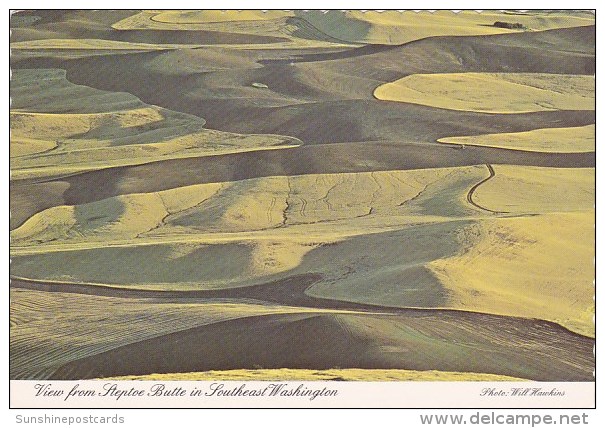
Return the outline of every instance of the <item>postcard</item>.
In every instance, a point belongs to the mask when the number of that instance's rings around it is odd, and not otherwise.
[[[16,409],[198,408],[478,408],[589,409],[595,407],[595,12],[590,10],[461,11],[251,10],[22,10],[10,15],[10,407]]]

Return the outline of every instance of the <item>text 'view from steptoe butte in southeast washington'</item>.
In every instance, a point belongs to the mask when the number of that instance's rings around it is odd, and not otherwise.
[[[589,11],[413,12],[48,10],[11,13],[10,212],[10,376],[12,380],[129,379],[174,380],[506,381],[511,380],[592,382],[594,369],[595,141],[595,15]]]

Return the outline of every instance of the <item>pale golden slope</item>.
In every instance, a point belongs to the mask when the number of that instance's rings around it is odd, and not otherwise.
[[[471,136],[451,137],[442,138],[437,141],[442,143],[459,145],[483,146],[537,152],[572,153],[577,152],[591,152],[595,151],[595,125],[586,125],[588,126],[564,128],[543,128],[524,132],[488,134]]]
[[[257,150],[293,147],[302,143],[296,138],[273,135],[243,135],[204,129],[205,120],[199,117],[148,105],[129,94],[102,91],[85,86],[73,84],[67,80],[65,70],[44,69],[34,70],[22,69],[13,71],[11,91],[13,102],[10,121],[11,129],[10,151],[12,179],[19,179],[66,175],[83,171],[169,159],[212,155]]]
[[[160,289],[197,289],[242,286],[309,272],[325,275],[308,293],[318,297],[394,306],[445,307],[551,320],[584,334],[592,335],[592,286],[594,169],[566,169],[495,166],[495,176],[478,187],[471,198],[478,206],[468,204],[469,189],[490,175],[484,166],[451,169],[265,178],[226,183],[198,185],[148,194],[126,195],[74,207],[56,207],[35,215],[12,234],[13,271],[17,275],[78,282],[107,282],[121,286]],[[68,265],[59,276],[56,271],[57,262]]]
[[[457,36],[488,35],[508,33],[523,31],[539,31],[551,29],[590,25],[594,25],[595,21],[593,16],[576,14],[530,12],[523,14],[510,14],[505,12],[491,11],[483,11],[479,13],[472,11],[463,11],[455,13],[449,11],[421,12],[406,11],[402,12],[392,11],[377,12],[373,11],[348,11],[347,16],[371,24],[370,29],[362,40],[372,43],[387,44],[400,44],[428,37],[443,36]],[[519,23],[525,26],[525,30],[513,30],[492,26],[496,21],[512,23]]]
[[[593,76],[587,76],[533,73],[445,73],[443,74],[414,74],[380,86],[374,92],[374,96],[381,100],[411,103],[446,109],[487,113],[525,113],[539,111],[566,110],[595,110],[595,80]]]
[[[520,217],[486,219],[464,229],[458,238],[462,249],[456,256],[430,262],[430,268],[451,293],[451,306],[463,309],[546,319],[557,322],[576,332],[594,336],[594,326],[594,242],[594,169],[564,169],[536,168],[498,165],[493,167],[497,175],[477,188],[475,199],[478,204],[492,210],[507,211]]]
[[[328,380],[341,381],[358,381],[373,382],[396,381],[524,381],[522,379],[499,375],[476,373],[469,373],[438,371],[434,370],[424,371],[393,369],[331,369],[325,370],[291,369],[282,369],[230,370],[222,370],[203,372],[155,374],[140,376],[126,376],[106,379],[125,380],[141,380],[200,381],[285,381],[289,380],[304,381],[324,381]]]
[[[322,313],[320,310],[219,301],[199,303],[184,301],[169,301],[163,302],[159,300],[103,297],[65,293],[50,293],[12,288],[10,311],[11,333],[11,378],[24,378],[45,379],[65,363],[143,340],[213,323],[263,314],[296,313]]]

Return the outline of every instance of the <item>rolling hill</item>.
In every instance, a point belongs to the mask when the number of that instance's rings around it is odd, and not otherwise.
[[[594,368],[595,138],[595,17],[583,11],[485,12],[443,12],[163,11],[29,11],[11,15],[11,238],[10,379],[172,379],[426,381],[503,380],[592,381]]]

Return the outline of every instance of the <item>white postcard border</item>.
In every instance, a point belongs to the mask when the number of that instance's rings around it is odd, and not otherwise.
[[[10,384],[10,408],[44,408],[48,409],[77,408],[251,408],[542,408],[595,408],[595,382],[369,382],[347,381],[133,381],[98,380],[55,381],[12,380]]]

